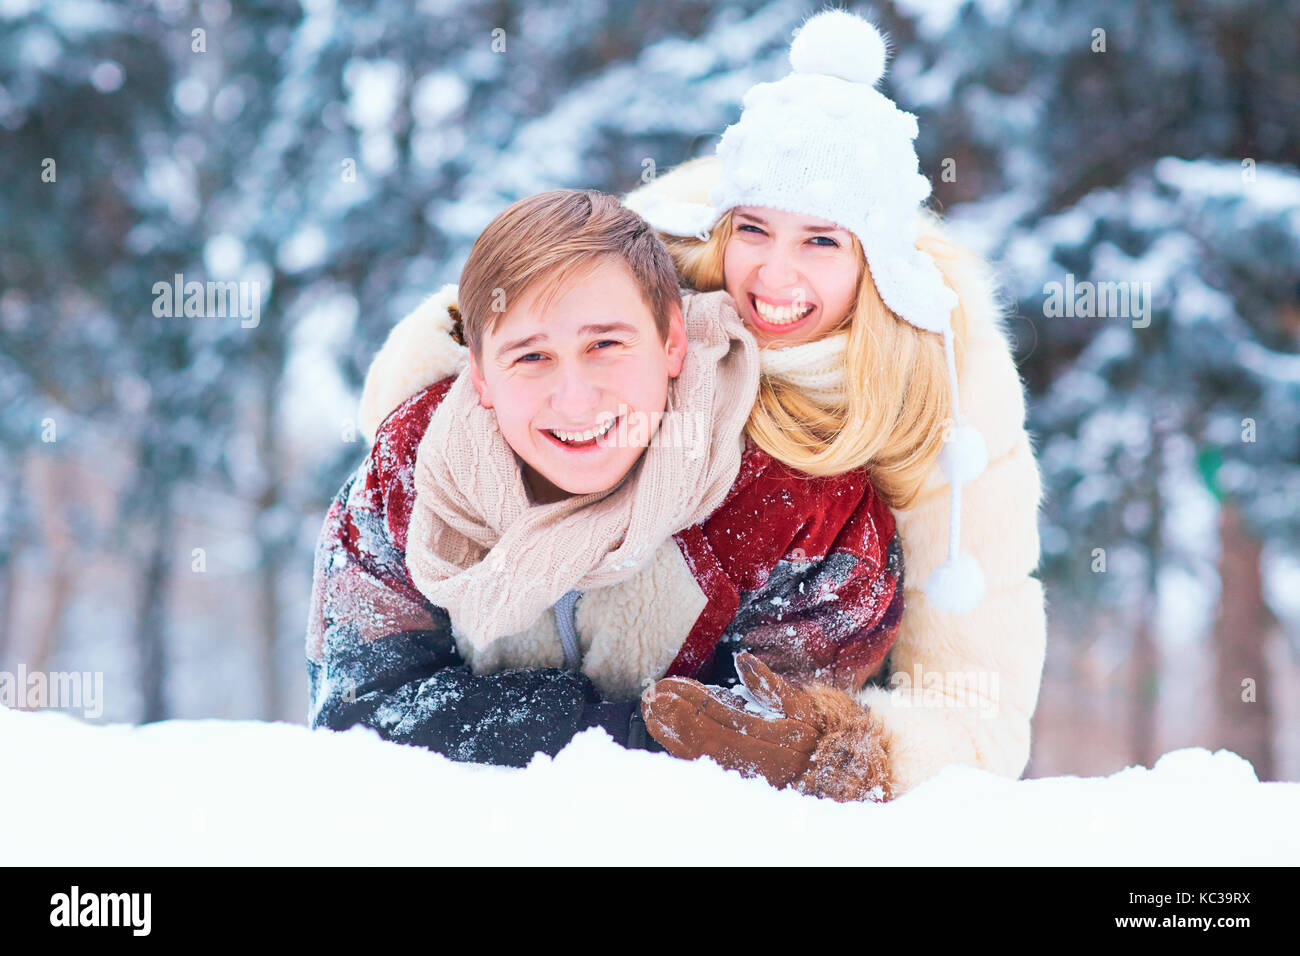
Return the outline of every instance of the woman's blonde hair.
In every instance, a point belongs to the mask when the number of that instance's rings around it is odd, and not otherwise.
[[[759,447],[780,461],[812,476],[834,475],[869,466],[873,485],[889,507],[906,509],[915,501],[941,450],[952,421],[952,402],[942,336],[907,324],[885,305],[877,290],[859,240],[853,236],[853,249],[860,267],[856,306],[841,324],[826,334],[847,328],[846,365],[847,397],[843,408],[818,405],[791,385],[763,376],[746,431]],[[730,210],[716,223],[707,240],[663,235],[684,285],[701,293],[724,288],[724,253],[733,227]],[[921,235],[915,246],[932,257],[950,287],[956,288],[954,268],[972,255],[937,235]],[[960,304],[952,315],[956,366],[961,367],[967,319]]]

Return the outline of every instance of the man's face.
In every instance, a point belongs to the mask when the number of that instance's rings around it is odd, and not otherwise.
[[[627,267],[619,259],[601,259],[592,271],[569,281],[555,293],[544,311],[533,290],[512,304],[484,338],[481,364],[470,354],[470,373],[483,407],[493,409],[504,438],[523,463],[524,478],[535,503],[555,502],[569,495],[601,492],[613,488],[632,468],[655,433],[666,407],[669,379],[680,374],[686,353],[686,337],[679,307],[674,307],[667,343],[661,340],[653,317]]]

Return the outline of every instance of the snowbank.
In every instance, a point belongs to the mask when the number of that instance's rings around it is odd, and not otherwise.
[[[1064,777],[1013,782],[972,768],[954,767],[891,804],[839,804],[774,789],[712,765],[619,748],[598,728],[583,733],[553,760],[542,755],[525,770],[458,764],[430,752],[385,742],[366,729],[335,733],[284,723],[176,720],[147,726],[92,726],[65,714],[0,710],[0,754],[8,783],[0,799],[0,817],[9,822],[2,851],[4,864],[164,864],[741,863],[959,864],[963,863],[1244,864],[1300,862],[1300,783],[1259,783],[1250,765],[1232,752],[1189,749],[1166,754],[1152,771],[1136,766],[1104,778]]]

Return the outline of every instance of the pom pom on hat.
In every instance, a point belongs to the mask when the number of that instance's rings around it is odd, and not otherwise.
[[[873,85],[883,76],[888,52],[885,39],[875,27],[858,16],[843,10],[832,10],[813,15],[795,34],[788,55],[795,73],[831,75],[848,81]]]

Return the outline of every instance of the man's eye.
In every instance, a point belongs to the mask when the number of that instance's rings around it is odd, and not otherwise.
[[[824,240],[826,244],[822,247],[829,248],[838,248],[840,244],[828,236],[815,236],[808,241],[815,242],[818,240]]]
[[[598,348],[603,345],[618,345],[623,343],[617,340],[602,340],[598,342],[593,346]]]
[[[523,362],[527,362],[530,364],[536,364],[528,361],[529,359],[534,357],[539,358],[544,358],[541,353],[537,353],[528,353],[520,357],[515,361]]]

